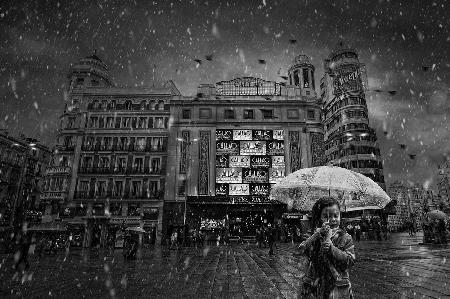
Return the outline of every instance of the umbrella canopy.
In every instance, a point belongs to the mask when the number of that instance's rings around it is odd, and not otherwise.
[[[321,166],[319,167],[307,168],[299,170],[278,181],[271,191],[271,199],[280,201],[288,205],[288,209],[294,208],[303,211],[311,211],[314,204],[319,198],[326,196],[331,196],[337,198],[341,206],[341,211],[351,211],[365,209],[383,209],[391,200],[384,190],[376,183],[369,178],[361,174],[343,168],[331,166]]]
[[[146,232],[143,228],[139,227],[130,227],[126,229],[127,231],[131,232],[146,233]]]
[[[434,210],[429,212],[426,215],[432,219],[443,220],[447,220],[448,218],[448,216],[442,211],[438,210]]]

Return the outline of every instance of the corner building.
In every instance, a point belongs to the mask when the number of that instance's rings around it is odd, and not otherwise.
[[[377,137],[374,129],[369,126],[368,112],[365,95],[366,79],[365,67],[359,60],[357,52],[341,43],[329,56],[324,63],[324,69],[325,73],[320,84],[321,98],[323,102],[323,116],[325,151],[326,163],[352,170],[362,174],[370,178],[380,185],[384,190],[386,189],[381,155],[377,142]]]
[[[66,103],[57,136],[57,152],[48,173],[42,198],[47,202],[46,214],[54,218],[61,218],[69,224],[69,229],[83,246],[105,245],[108,240],[113,240],[120,227],[139,226],[150,233],[149,242],[157,242],[161,231],[163,202],[167,157],[168,131],[170,112],[170,99],[180,94],[171,81],[167,82],[162,89],[115,87],[105,63],[94,55],[82,59],[71,68],[68,75],[69,87]]]
[[[283,210],[281,205],[270,203],[269,197],[271,186],[280,178],[301,168],[321,165],[323,161],[323,131],[321,121],[321,102],[315,94],[314,69],[307,55],[298,55],[289,70],[289,83],[272,82],[252,77],[243,77],[211,84],[203,84],[199,86],[197,96],[173,98],[171,103],[173,122],[169,132],[167,180],[164,211],[163,235],[167,237],[173,227],[184,225],[216,234],[226,231],[232,236],[237,235],[252,236],[261,224],[274,223],[281,219]]]

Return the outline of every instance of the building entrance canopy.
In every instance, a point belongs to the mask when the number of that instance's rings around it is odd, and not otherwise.
[[[271,200],[267,197],[263,196],[187,196],[187,204],[231,204],[229,205],[238,204],[249,204],[278,205],[285,205],[280,202],[275,200]]]

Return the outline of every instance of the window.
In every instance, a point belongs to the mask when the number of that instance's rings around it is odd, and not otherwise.
[[[134,181],[132,182],[132,186],[131,195],[134,197],[139,197],[141,192],[141,182],[139,181]]]
[[[178,195],[180,196],[184,196],[186,193],[186,180],[182,180],[181,179],[180,184],[178,188]]]
[[[123,195],[123,182],[121,181],[115,181],[114,188],[114,196],[118,197]]]
[[[98,126],[98,118],[96,117],[91,117],[90,127],[93,128],[97,128]]]
[[[254,119],[254,110],[249,109],[245,109],[247,110],[244,110],[244,119]]]
[[[151,163],[151,173],[157,174],[159,173],[161,169],[161,165],[160,160],[159,158],[152,158]]]
[[[145,137],[138,137],[136,140],[135,150],[141,151],[145,151],[146,144]]]
[[[299,113],[297,109],[288,109],[287,113],[288,113],[287,117],[290,119],[298,119],[299,115]]]
[[[135,158],[134,165],[134,171],[138,173],[142,173],[144,171],[143,158]]]
[[[156,117],[155,120],[155,128],[164,128],[164,118],[160,117]]]
[[[153,198],[157,196],[158,194],[158,182],[156,181],[150,181],[149,183],[148,196],[149,198]]]
[[[107,117],[106,122],[106,127],[109,128],[113,128],[114,120],[114,118],[112,117]]]
[[[273,110],[267,109],[261,109],[263,116],[264,119],[273,119],[274,117]]]
[[[122,120],[122,128],[126,128],[130,127],[130,118],[128,117],[123,117]]]
[[[224,118],[227,119],[235,119],[235,111],[231,109],[227,109],[225,110],[224,111]]]
[[[148,122],[148,128],[153,128],[153,117],[149,117]]]
[[[211,118],[211,109],[209,108],[200,108],[199,111],[199,118],[203,119],[207,119]]]
[[[183,109],[182,112],[182,119],[190,119],[191,117],[191,110],[189,109]]]
[[[92,86],[99,86],[99,81],[95,79],[92,79],[91,82]]]
[[[99,128],[104,128],[105,123],[104,122],[104,117],[99,117]]]
[[[138,121],[138,128],[145,128],[146,126],[146,118],[144,117],[140,117]]]
[[[76,85],[77,86],[82,86],[84,83],[84,78],[77,78]]]
[[[75,127],[75,123],[76,119],[75,117],[69,117],[68,120],[67,128],[73,128]]]
[[[308,110],[307,113],[307,118],[310,120],[314,120],[315,118],[315,111],[313,110]]]
[[[303,68],[303,86],[304,88],[308,88],[309,86],[309,70],[305,68],[304,70]]]

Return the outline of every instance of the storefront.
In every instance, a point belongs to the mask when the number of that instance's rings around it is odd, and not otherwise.
[[[186,217],[187,224],[190,229],[194,229],[202,231],[207,237],[216,238],[219,236],[223,237],[228,236],[252,237],[256,235],[256,230],[269,224],[277,224],[285,208],[285,205],[277,202],[263,201],[257,197],[253,198],[253,203],[251,197],[201,197],[188,197]]]

